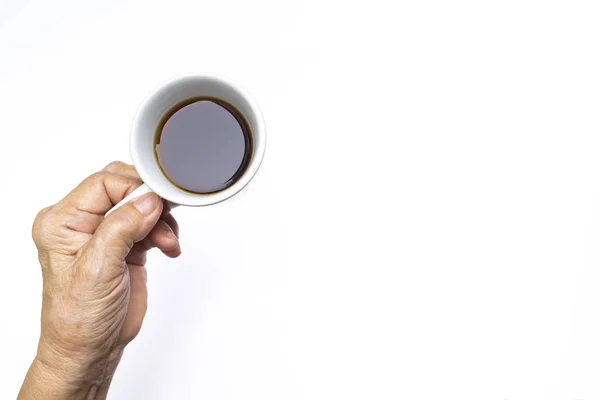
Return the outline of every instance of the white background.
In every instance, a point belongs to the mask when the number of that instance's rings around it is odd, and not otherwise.
[[[265,162],[252,184],[233,200],[210,208],[175,210],[181,225],[183,256],[174,261],[153,252],[149,269],[150,309],[141,335],[130,345],[117,372],[109,399],[292,399],[499,399],[589,400],[600,398],[600,11],[596,1],[496,1],[204,0],[136,1],[0,0],[0,157],[2,228],[0,232],[1,268],[0,399],[15,398],[38,341],[41,276],[29,230],[37,210],[57,201],[81,180],[114,159],[129,161],[128,128],[137,106],[154,86],[180,73],[203,71],[223,74],[243,83],[264,109],[269,137]]]

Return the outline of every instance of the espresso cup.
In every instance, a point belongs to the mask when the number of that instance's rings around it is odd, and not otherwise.
[[[266,144],[266,135],[265,124],[259,107],[250,95],[238,85],[227,79],[212,75],[201,74],[179,77],[159,87],[142,103],[133,121],[130,136],[130,149],[133,162],[144,184],[137,189],[116,205],[111,212],[132,199],[152,191],[172,204],[172,208],[179,205],[190,206],[206,206],[221,202],[237,194],[248,184],[258,171],[264,155]],[[233,184],[218,192],[204,194],[194,193],[183,190],[169,180],[159,165],[155,150],[155,140],[160,122],[169,110],[187,100],[199,97],[213,98],[231,104],[245,119],[249,126],[253,145],[249,163],[243,173]]]

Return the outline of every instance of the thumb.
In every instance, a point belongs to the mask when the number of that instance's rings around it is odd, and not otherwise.
[[[156,224],[159,219],[162,212],[163,203],[159,197],[154,193],[147,193],[127,203],[107,216],[100,224],[90,242],[92,252],[114,260],[124,261],[134,244],[147,236]]]

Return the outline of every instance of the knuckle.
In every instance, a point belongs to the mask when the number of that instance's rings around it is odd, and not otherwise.
[[[91,185],[95,185],[104,182],[104,180],[112,173],[105,171],[98,171],[100,172],[96,172],[88,177],[85,181],[89,184]]]
[[[106,171],[99,171],[94,173],[88,178],[95,181],[101,180],[105,178],[110,175],[110,172]]]
[[[103,171],[115,172],[129,167],[129,165],[121,161],[116,160],[118,161],[113,161],[108,164],[104,169],[103,167]]]
[[[49,229],[49,216],[52,206],[49,206],[39,211],[34,221],[32,228],[32,237],[37,246],[42,245],[43,239]]]

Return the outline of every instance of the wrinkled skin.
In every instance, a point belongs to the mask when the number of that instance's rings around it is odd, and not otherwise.
[[[41,334],[37,355],[29,371],[20,394],[19,399],[51,399],[55,398],[84,399],[105,399],[111,380],[124,348],[140,331],[147,307],[146,252],[156,246],[169,257],[178,257],[181,253],[178,237],[178,226],[167,205],[152,192],[131,201],[105,217],[106,212],[143,183],[133,166],[117,162],[108,165],[104,170],[89,177],[57,204],[42,210],[33,224],[33,238],[37,247],[43,276],[43,296]]]

